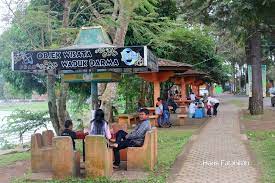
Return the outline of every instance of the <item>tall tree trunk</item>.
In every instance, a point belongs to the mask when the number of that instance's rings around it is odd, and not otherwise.
[[[131,14],[129,11],[128,12],[126,7],[124,7],[124,3],[120,3],[118,19],[119,26],[117,27],[114,40],[113,39],[113,44],[117,46],[124,46],[125,38],[127,32],[130,19],[130,14]],[[110,122],[112,122],[112,102],[116,97],[117,99],[117,91],[118,83],[108,83],[106,88],[103,94],[102,99],[101,107],[100,108],[104,110],[105,114],[105,119]]]
[[[48,102],[48,106],[50,117],[50,119],[54,128],[55,132],[59,135],[60,128],[59,121],[57,113],[56,97],[55,90],[55,75],[52,73],[48,73],[47,78],[47,84]]]
[[[57,101],[57,112],[59,121],[60,129],[60,134],[64,127],[65,120],[70,119],[69,113],[67,112],[66,105],[67,98],[68,94],[69,84],[64,82],[64,76],[62,73],[61,78],[60,92]],[[70,0],[65,0],[63,6],[64,7],[63,14],[63,28],[68,28],[69,23],[70,7]],[[65,35],[63,42],[63,44],[67,45],[67,35]]]
[[[52,123],[55,130],[56,134],[60,134],[64,128],[64,123],[66,119],[70,119],[69,115],[66,109],[66,104],[68,92],[68,87],[69,87],[68,83],[64,83],[63,76],[62,74],[61,79],[60,91],[58,96],[56,96],[55,89],[55,85],[56,81],[55,77],[54,72],[51,71],[51,74],[48,74],[48,81],[47,85],[48,95],[48,105],[50,117]],[[65,0],[64,5],[63,3],[64,8],[63,15],[63,27],[67,29],[69,22],[70,6],[70,2],[69,0]],[[66,44],[67,40],[66,34],[62,41],[63,44]]]
[[[69,113],[67,111],[66,104],[68,92],[69,87],[68,83],[64,83],[63,75],[61,81],[60,92],[57,101],[57,112],[59,121],[60,129],[60,134],[64,129],[64,124],[67,119],[70,119]]]
[[[67,28],[69,24],[69,20],[70,8],[70,0],[65,0],[63,6],[64,7],[63,14],[63,19],[62,24],[64,28]]]
[[[250,108],[250,112],[252,115],[256,115],[263,114],[263,97],[262,78],[261,59],[261,34],[257,29],[252,35],[251,40],[250,38],[251,44],[251,49],[252,77],[252,95]]]

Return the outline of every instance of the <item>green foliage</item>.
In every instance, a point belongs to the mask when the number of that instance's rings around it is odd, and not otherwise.
[[[27,160],[30,159],[30,152],[24,152],[20,153],[15,153],[4,155],[0,155],[0,167],[4,167],[5,166],[10,165],[17,161]]]
[[[34,112],[26,110],[16,110],[18,111],[14,111],[11,115],[7,117],[7,123],[1,126],[1,134],[4,135],[10,135],[14,134],[18,136],[22,143],[23,134],[27,132],[34,131],[34,132],[40,128],[43,127],[47,128],[47,124],[48,124],[50,120],[48,114],[48,112],[40,112],[42,111]]]
[[[168,17],[173,20],[175,20],[179,14],[179,9],[177,8],[177,4],[176,0],[159,0],[158,8],[157,11],[160,17]]]
[[[152,44],[156,54],[160,57],[186,63],[193,64],[195,68],[199,70],[204,71],[217,81],[223,82],[227,80],[226,72],[227,68],[223,63],[223,58],[216,54],[215,49],[215,44],[214,39],[207,30],[201,30],[200,28],[192,27],[190,28],[180,28],[169,30],[161,34],[160,34],[158,38],[154,39]]]
[[[121,81],[119,82],[118,93],[120,96],[121,94],[121,100],[124,100],[125,102],[125,109],[124,113],[128,113],[135,112],[137,109],[138,105],[138,101],[141,97],[141,94],[140,89],[143,81],[135,75],[131,75],[127,74],[128,75],[123,75]]]

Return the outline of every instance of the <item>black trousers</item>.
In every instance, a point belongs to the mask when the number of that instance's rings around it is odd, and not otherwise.
[[[219,103],[216,103],[213,107],[213,115],[216,116],[217,114],[217,109],[219,105]]]
[[[117,165],[117,167],[120,163],[120,155],[119,150],[124,149],[128,147],[134,147],[135,145],[130,139],[126,139],[126,136],[128,133],[122,130],[121,130],[116,133],[116,142],[118,145],[118,147],[117,148],[113,148],[114,156],[115,158],[114,165]]]

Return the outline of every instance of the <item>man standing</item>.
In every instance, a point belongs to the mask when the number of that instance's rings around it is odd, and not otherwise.
[[[216,117],[217,115],[217,109],[219,105],[220,101],[217,99],[213,97],[209,96],[208,99],[208,105],[214,106],[213,107],[213,116]]]
[[[119,150],[124,149],[128,147],[140,147],[143,145],[146,132],[151,130],[151,127],[149,119],[149,110],[144,108],[143,108],[139,110],[139,118],[140,120],[137,125],[132,132],[128,134],[128,133],[122,130],[118,131],[116,134],[116,142],[117,143],[113,144],[113,149],[114,153],[115,161],[113,165],[114,168],[119,168],[120,162],[120,155]]]

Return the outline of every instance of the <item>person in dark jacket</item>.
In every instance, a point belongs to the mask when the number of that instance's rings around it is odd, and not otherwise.
[[[115,168],[119,168],[120,162],[120,155],[119,150],[124,149],[128,147],[140,147],[143,145],[146,132],[151,130],[151,127],[149,119],[149,110],[144,108],[143,108],[139,110],[139,118],[140,120],[135,128],[134,128],[132,132],[128,133],[122,130],[118,131],[116,134],[116,141],[114,145],[113,143],[113,148],[115,160],[113,164],[114,169]]]
[[[172,106],[174,108],[172,109],[175,114],[177,107],[178,109],[178,106],[174,100],[173,98],[173,94],[170,94],[170,96],[167,101],[168,106]]]
[[[70,136],[72,140],[73,146],[74,151],[75,149],[75,141],[74,141],[77,137],[76,132],[75,132],[71,129],[73,129],[73,124],[71,120],[66,120],[64,125],[65,129],[64,130],[61,134],[61,136]]]

